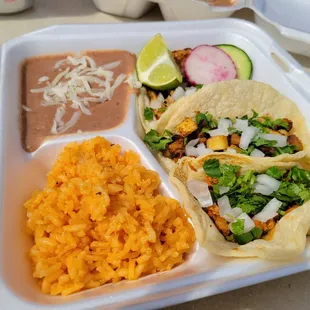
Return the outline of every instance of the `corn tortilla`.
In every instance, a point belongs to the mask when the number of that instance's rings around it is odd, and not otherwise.
[[[304,117],[294,102],[282,95],[276,90],[269,85],[260,82],[245,80],[233,80],[229,81],[216,83],[205,86],[195,93],[189,96],[183,97],[169,107],[154,124],[153,128],[161,134],[166,130],[176,134],[176,127],[186,118],[190,117],[194,119],[197,112],[207,112],[214,116],[216,119],[226,117],[235,118],[246,114],[250,115],[254,109],[259,115],[269,115],[273,118],[289,118],[293,123],[293,127],[290,133],[297,136],[303,144],[304,150],[293,154],[283,154],[276,157],[278,161],[295,161],[300,159],[310,153],[310,147],[307,143],[310,139],[310,134]],[[175,166],[171,159],[166,158],[160,153],[157,157],[167,172]],[[142,113],[140,116],[146,132],[150,130],[144,120],[143,113],[144,108],[143,103],[143,94],[139,102]],[[236,154],[235,156],[246,159],[247,155]],[[272,157],[265,157],[265,160],[272,160]]]
[[[178,164],[170,173],[170,179],[179,192],[185,209],[191,218],[195,231],[198,242],[206,249],[215,254],[228,257],[258,257],[271,260],[284,260],[291,259],[299,255],[304,251],[306,243],[306,236],[310,226],[310,201],[292,211],[280,219],[276,224],[275,228],[265,235],[263,239],[258,239],[250,242],[244,245],[240,245],[227,241],[217,228],[206,212],[201,207],[197,200],[191,195],[186,186],[187,179],[195,179],[202,180],[206,177],[202,167],[205,160],[212,159],[218,159],[221,164],[241,165],[240,173],[244,173],[249,170],[254,170],[258,172],[263,172],[269,168],[275,166],[288,169],[295,165],[305,168],[302,161],[294,162],[279,162],[275,157],[267,161],[265,159],[248,157],[243,158],[229,154],[211,154],[197,159],[184,158],[180,160]]]

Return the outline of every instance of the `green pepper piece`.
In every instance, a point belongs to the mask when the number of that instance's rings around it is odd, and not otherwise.
[[[262,233],[263,232],[261,228],[258,227],[254,227],[251,231],[252,235],[253,233],[254,239],[259,239],[261,237]]]
[[[248,233],[245,233],[241,235],[235,235],[234,233],[234,238],[237,243],[241,245],[246,244],[254,239],[254,237],[251,232],[246,232]]]

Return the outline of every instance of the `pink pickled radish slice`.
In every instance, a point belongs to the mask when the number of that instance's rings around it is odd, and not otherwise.
[[[207,45],[201,45],[193,49],[191,53],[186,60],[184,65],[184,69],[187,80],[193,85],[202,84],[208,84],[217,82],[222,81],[235,79],[237,76],[237,71],[235,65],[230,56],[220,49],[216,47]]]

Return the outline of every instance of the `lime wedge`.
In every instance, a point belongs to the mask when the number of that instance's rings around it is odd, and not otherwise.
[[[138,78],[141,83],[148,86],[153,89],[158,90],[167,90],[174,89],[182,83],[182,75],[178,66],[175,62],[163,38],[160,34],[157,34],[147,43],[141,51],[138,57],[136,66]]]

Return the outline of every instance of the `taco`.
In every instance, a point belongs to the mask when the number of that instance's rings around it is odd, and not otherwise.
[[[197,157],[216,152],[236,154],[243,157],[249,156],[270,158],[275,157],[280,161],[291,161],[302,157],[310,150],[306,143],[310,138],[305,120],[295,103],[283,96],[269,85],[253,81],[232,80],[232,81],[222,82],[205,86],[194,94],[182,98],[175,104],[169,107],[157,122],[155,129],[149,130],[144,137],[144,142],[152,149],[156,151],[161,162],[167,170],[171,169],[178,160],[186,156]]]
[[[289,259],[302,253],[306,244],[306,236],[310,226],[310,169],[302,162],[279,162],[274,158],[268,161],[258,158],[247,157],[243,158],[227,154],[211,154],[198,159],[183,158],[170,174],[170,178],[172,182],[178,189],[185,208],[192,220],[197,239],[201,245],[213,253],[223,256],[232,257],[256,257],[279,260]]]

